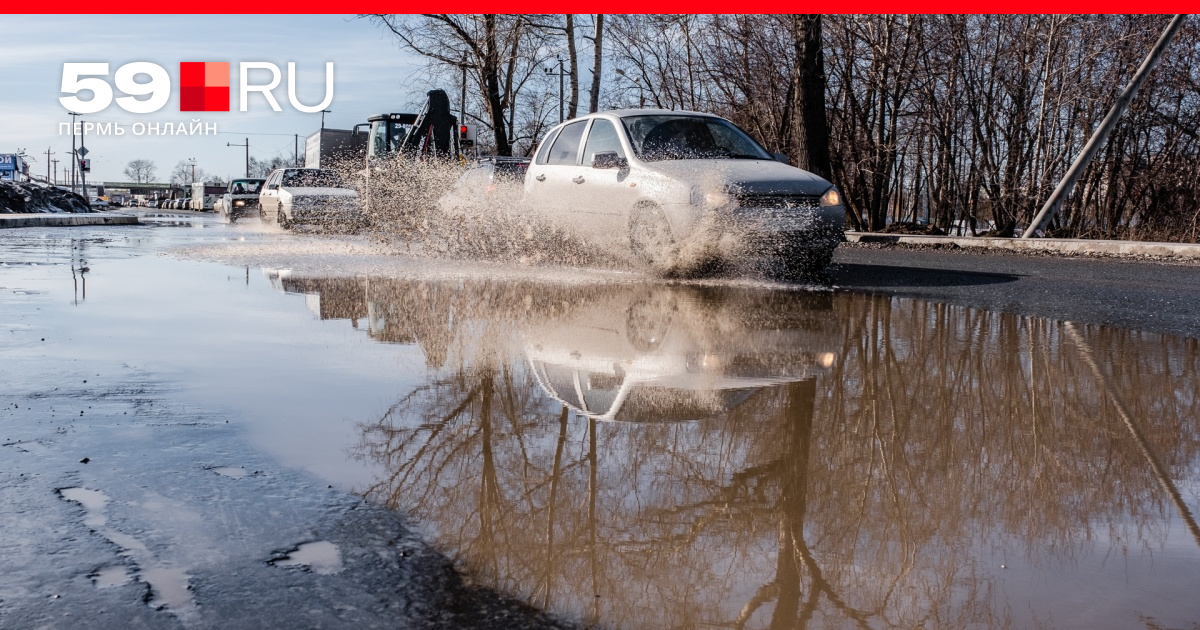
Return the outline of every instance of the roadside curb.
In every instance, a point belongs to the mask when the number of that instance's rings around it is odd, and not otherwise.
[[[1200,244],[1074,239],[1037,238],[1033,239],[884,234],[855,232],[846,232],[846,238],[848,242],[869,244],[946,245],[950,244],[965,248],[998,249],[1024,251],[1045,251],[1067,253],[1150,256],[1200,259]]]
[[[78,214],[64,213],[41,213],[37,214],[0,214],[0,229],[7,228],[34,227],[62,227],[108,225],[133,225],[139,223],[138,217],[133,215],[97,213]]]

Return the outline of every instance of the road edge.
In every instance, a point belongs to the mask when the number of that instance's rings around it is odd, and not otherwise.
[[[112,225],[134,225],[139,223],[138,216],[123,214],[111,214],[91,213],[83,214],[61,213],[37,213],[35,214],[0,214],[0,229],[9,228],[34,227],[62,227]]]
[[[1064,253],[1169,257],[1191,259],[1200,259],[1200,244],[1126,241],[1040,238],[1034,239],[885,234],[856,232],[845,232],[847,242],[869,244],[896,244],[934,246],[954,245],[963,248],[1027,251],[1038,251]]]

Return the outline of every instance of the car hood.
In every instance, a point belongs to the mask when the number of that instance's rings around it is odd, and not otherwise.
[[[358,193],[351,189],[339,188],[315,187],[284,187],[283,190],[295,197],[302,197],[306,196],[319,197],[357,197]]]
[[[669,160],[645,163],[646,169],[661,173],[673,179],[699,184],[717,181],[723,182],[726,188],[753,194],[789,194],[822,195],[831,185],[828,181],[811,173],[773,160],[718,159],[714,160]]]

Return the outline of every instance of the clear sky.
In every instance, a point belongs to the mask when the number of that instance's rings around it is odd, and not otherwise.
[[[60,101],[63,62],[108,62],[112,74],[123,64],[136,61],[154,62],[167,70],[172,80],[172,98],[155,114],[129,114],[115,103],[84,120],[121,123],[127,129],[135,122],[188,122],[196,118],[217,125],[220,134],[203,136],[116,136],[88,137],[87,144],[93,164],[89,181],[125,181],[123,170],[128,161],[141,158],[153,160],[158,168],[156,180],[165,181],[178,161],[195,158],[200,168],[223,177],[243,175],[245,148],[225,146],[248,138],[252,157],[292,156],[295,134],[300,134],[300,153],[305,136],[320,128],[320,114],[299,113],[287,102],[287,62],[296,62],[300,73],[297,83],[299,101],[308,105],[318,104],[324,95],[324,62],[335,63],[334,98],[325,121],[327,127],[347,129],[374,113],[411,110],[421,104],[430,85],[422,70],[422,61],[403,51],[377,25],[348,16],[6,16],[0,17],[0,154],[24,149],[34,161],[30,170],[45,176],[47,147],[54,152],[60,168],[68,164],[71,135],[59,135],[58,123],[71,121]],[[229,61],[231,69],[231,112],[179,112],[179,63],[187,61]],[[276,64],[284,75],[274,93],[283,111],[275,113],[262,98],[252,94],[247,113],[238,111],[238,62],[264,61]]]

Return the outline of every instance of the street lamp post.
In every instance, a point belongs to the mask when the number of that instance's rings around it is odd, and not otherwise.
[[[545,69],[545,74],[550,75],[557,74],[559,79],[559,103],[558,112],[559,123],[564,122],[564,77],[565,75],[563,63],[561,57],[556,57],[558,68],[557,72],[553,71],[553,66]]]
[[[250,177],[249,172],[249,141],[247,137],[244,143],[228,143],[227,141],[227,146],[232,146],[245,147],[246,152],[245,165],[245,177],[248,178]]]
[[[327,113],[332,113],[331,110],[322,109],[321,112],[322,116],[321,117],[321,130],[323,131],[325,128],[324,120],[326,112]]]

